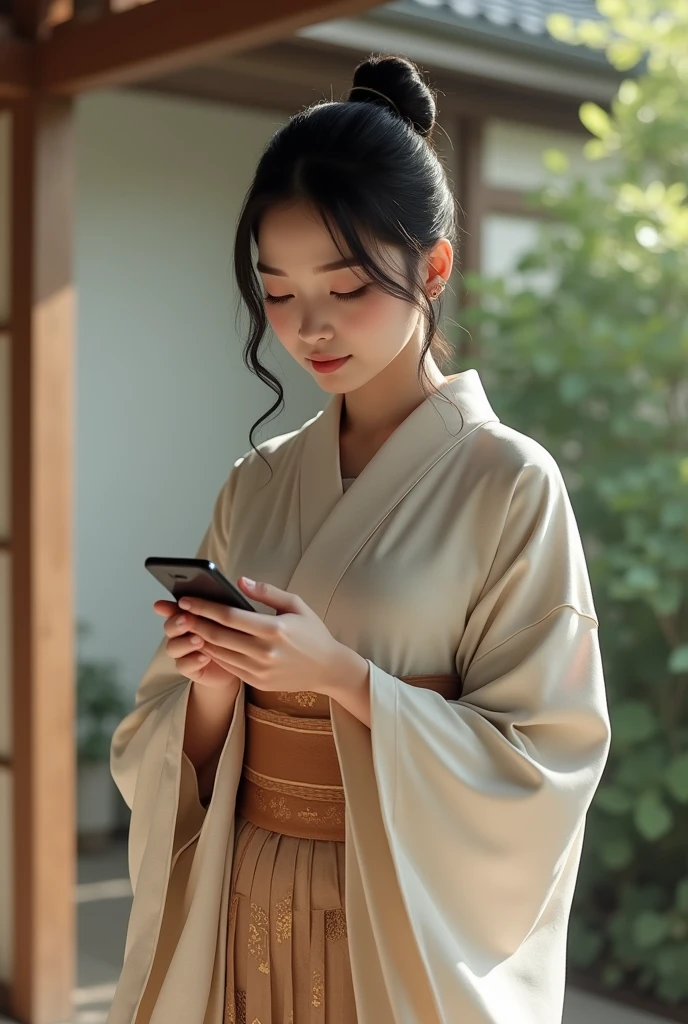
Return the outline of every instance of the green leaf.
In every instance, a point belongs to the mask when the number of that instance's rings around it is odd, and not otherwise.
[[[680,881],[676,888],[675,905],[677,909],[684,912],[688,912],[688,876]]]
[[[685,976],[686,965],[688,961],[687,955],[688,951],[688,946],[684,943],[680,943],[676,945],[658,950],[654,961],[658,972],[664,979],[677,978]]]
[[[575,373],[566,373],[560,378],[559,388],[559,392],[564,401],[572,403],[580,400],[588,391],[588,383],[583,375]]]
[[[641,60],[643,52],[641,47],[637,42],[626,39],[616,39],[609,41],[606,50],[606,55],[611,64],[619,71],[625,71],[631,69]]]
[[[625,701],[612,708],[612,730],[615,740],[624,744],[635,743],[651,738],[659,730],[659,721],[653,709],[646,703],[639,701]]]
[[[565,173],[570,168],[570,161],[567,155],[561,150],[554,148],[550,148],[545,150],[542,156],[544,166],[552,173],[559,174]]]
[[[688,644],[684,644],[674,649],[671,653],[668,663],[669,672],[679,674],[688,672]]]
[[[609,26],[605,21],[584,19],[578,23],[578,39],[585,45],[593,49],[604,49],[609,39]]]
[[[605,986],[610,989],[618,988],[622,982],[624,977],[624,972],[618,965],[612,964],[606,964],[602,973],[602,981]]]
[[[613,130],[612,124],[609,116],[598,104],[588,101],[580,105],[579,116],[582,123],[588,130],[592,134],[601,139],[607,138]]]
[[[623,17],[628,15],[629,11],[629,7],[628,0],[597,0],[597,8],[599,13],[604,17],[610,19]]]
[[[666,937],[669,931],[669,915],[646,911],[637,916],[633,923],[633,938],[639,948],[649,948],[659,945]]]
[[[633,861],[634,855],[634,849],[629,840],[622,837],[607,840],[601,843],[598,851],[600,859],[604,865],[612,870],[619,870],[625,868]]]
[[[568,15],[561,13],[553,13],[547,18],[546,25],[548,31],[554,38],[564,42],[571,42],[575,40],[576,36],[575,26],[572,18]]]
[[[599,139],[587,139],[583,147],[583,154],[586,159],[591,160],[600,160],[608,155],[608,151],[604,142]]]
[[[649,592],[655,590],[659,587],[660,581],[657,572],[652,566],[639,564],[630,568],[625,576],[625,581],[628,586],[638,591],[645,592]]]
[[[649,841],[656,841],[670,832],[673,827],[674,819],[672,812],[662,800],[660,794],[654,790],[644,792],[637,804],[634,815],[634,821],[639,832]]]
[[[595,805],[600,809],[612,815],[621,816],[629,813],[633,808],[633,800],[631,795],[619,787],[612,785],[607,785],[599,788],[594,798]]]
[[[688,752],[674,759],[667,768],[664,776],[668,788],[677,801],[681,803],[688,803]]]
[[[623,747],[625,753],[617,766],[615,774],[615,783],[623,788],[639,793],[646,791],[649,786],[663,786],[665,782],[665,773],[670,760],[665,738],[660,735],[651,745],[643,746],[633,745],[632,750],[628,751],[628,744]],[[612,725],[613,740],[618,741],[614,725]],[[615,722],[615,710],[612,705],[612,722]]]

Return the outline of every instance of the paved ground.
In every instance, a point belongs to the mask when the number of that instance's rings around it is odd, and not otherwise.
[[[78,911],[78,985],[75,991],[75,1020],[64,1024],[104,1024],[122,961],[126,929],[131,903],[131,891],[128,879],[125,842],[117,842],[106,853],[79,857],[76,900]],[[564,1024],[667,1024],[662,1019],[635,1011],[570,988],[566,996]],[[13,1024],[1,1016],[0,1024]]]

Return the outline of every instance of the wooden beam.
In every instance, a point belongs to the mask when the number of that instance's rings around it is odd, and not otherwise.
[[[482,221],[486,208],[486,198],[482,172],[484,127],[482,120],[475,118],[460,118],[457,130],[459,171],[458,180],[457,197],[460,208],[459,231],[459,264],[462,272],[473,272],[480,271],[482,263],[481,246],[481,235]]]
[[[11,584],[13,695],[14,917],[13,974],[9,1014],[32,1024],[47,1024],[72,1019],[71,993],[74,985],[76,932],[72,897],[75,856],[75,738],[72,510],[72,469],[74,394],[74,302],[71,275],[73,160],[72,103],[65,99],[33,97],[14,105],[12,121],[12,214],[11,459],[12,531]]]
[[[0,981],[0,1012],[4,1013],[9,1012],[9,1008],[11,999],[9,986],[4,982]]]
[[[234,3],[227,0],[155,0],[122,13],[109,13],[89,21],[76,19],[57,27],[50,38],[40,43],[38,53],[38,79],[40,88],[53,93],[74,94],[87,89],[126,84],[176,70],[190,63],[201,63],[221,54],[258,46],[289,34],[306,25],[336,17],[357,14],[375,5],[375,0],[263,0],[259,3]]]
[[[35,78],[35,55],[34,46],[30,41],[9,37],[1,37],[0,42],[0,100],[4,101],[24,98],[30,94]]]
[[[481,239],[483,220],[486,210],[486,199],[483,175],[483,151],[484,123],[479,117],[466,117],[458,120],[456,133],[457,139],[459,168],[457,198],[459,206],[458,263],[460,273],[479,272],[482,268],[482,243]],[[457,342],[457,355],[460,365],[469,364],[478,347],[477,340],[464,331]],[[475,300],[465,287],[461,290],[460,303],[464,308]]]
[[[41,35],[46,24],[50,0],[13,0],[12,6],[13,14],[13,30],[15,35],[24,39],[34,40]]]
[[[527,199],[527,193],[522,190],[490,187],[486,186],[484,190],[484,212],[509,216],[549,220],[553,218],[553,212],[546,207],[532,206]]]

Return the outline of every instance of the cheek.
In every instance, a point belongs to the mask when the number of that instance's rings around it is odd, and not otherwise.
[[[296,333],[297,327],[295,324],[293,311],[290,311],[290,303],[283,306],[266,304],[265,307],[266,318],[272,330],[279,340],[284,343],[288,343],[292,336]]]
[[[356,321],[350,321],[353,328],[360,327],[361,331],[372,332],[379,338],[389,337],[398,340],[401,334],[405,336],[415,321],[417,314],[413,307],[408,303],[393,296],[379,292],[374,292],[362,301],[357,311],[352,311],[352,317],[356,316]]]
[[[398,320],[399,312],[398,307],[404,305],[393,298],[379,292],[373,292],[359,300],[340,303],[341,309],[338,318],[341,325],[353,331],[378,331],[381,326],[389,325],[391,321]]]

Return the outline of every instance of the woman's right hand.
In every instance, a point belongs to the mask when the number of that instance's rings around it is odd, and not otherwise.
[[[238,690],[241,681],[238,676],[229,672],[212,659],[208,653],[204,651],[205,641],[196,634],[189,632],[190,615],[179,608],[176,602],[160,600],[154,603],[154,612],[165,617],[164,631],[167,638],[166,651],[175,662],[180,674],[198,684],[212,688],[233,688]],[[181,616],[183,623],[177,622]]]

